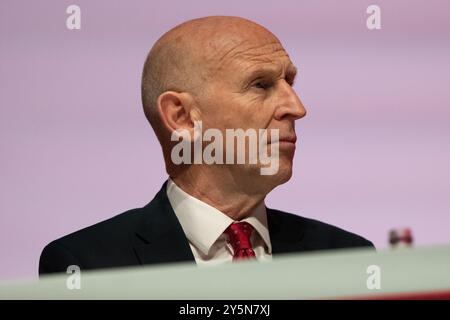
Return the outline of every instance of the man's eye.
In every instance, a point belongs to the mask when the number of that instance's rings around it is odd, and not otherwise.
[[[253,84],[254,87],[260,89],[267,89],[271,87],[272,85],[271,83],[262,81],[259,81]]]

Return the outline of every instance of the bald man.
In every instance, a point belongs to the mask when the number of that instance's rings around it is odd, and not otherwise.
[[[85,270],[92,269],[189,261],[197,264],[209,265],[246,260],[269,261],[279,254],[354,247],[373,247],[372,243],[357,235],[324,223],[265,207],[264,200],[269,192],[290,179],[296,144],[295,121],[306,116],[306,110],[292,87],[296,76],[297,70],[280,42],[270,31],[251,21],[236,17],[214,16],[187,21],[167,32],[153,46],[145,62],[142,78],[142,98],[144,111],[161,145],[167,172],[169,177],[153,200],[144,207],[128,211],[112,218],[54,241],[45,247],[41,256],[39,273],[65,272],[69,265],[76,265]],[[247,144],[231,144],[227,141],[218,142],[230,131],[242,129],[246,134]],[[263,169],[270,163],[262,161],[261,149],[274,160],[275,170],[264,173]],[[215,161],[204,159],[208,145],[212,141],[216,142],[210,155]],[[250,146],[252,132],[258,139],[258,154]],[[185,147],[180,155],[174,152],[182,139]],[[239,151],[243,152],[245,161],[236,162]]]

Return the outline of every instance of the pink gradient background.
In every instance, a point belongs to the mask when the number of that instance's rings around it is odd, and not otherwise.
[[[23,277],[36,278],[40,250],[51,240],[150,201],[166,178],[159,146],[141,110],[140,95],[140,73],[147,51],[161,34],[182,21],[206,15],[237,15],[257,21],[271,30],[280,38],[301,72],[295,88],[309,111],[308,116],[297,123],[298,145],[293,179],[267,196],[269,206],[328,222],[362,235],[373,241],[378,248],[386,248],[388,229],[395,227],[412,227],[417,245],[450,243],[450,1],[375,1],[354,0],[350,1],[163,1],[32,1],[2,0],[0,4],[0,162],[0,280]],[[76,3],[82,9],[82,30],[70,31],[65,28],[66,6]],[[366,9],[369,4],[378,4],[382,10],[382,30],[370,31],[365,27]]]

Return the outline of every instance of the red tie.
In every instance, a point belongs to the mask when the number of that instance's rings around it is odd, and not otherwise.
[[[255,259],[255,253],[252,248],[250,241],[250,237],[253,230],[253,228],[249,223],[245,222],[232,223],[224,232],[227,235],[230,243],[234,250],[233,261],[244,259]]]

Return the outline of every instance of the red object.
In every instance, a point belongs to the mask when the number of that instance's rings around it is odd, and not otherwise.
[[[250,258],[255,259],[255,253],[252,248],[250,241],[250,237],[254,229],[249,223],[245,222],[232,223],[224,232],[227,235],[230,243],[234,250],[233,261]]]
[[[403,229],[394,229],[390,231],[389,236],[389,241],[391,245],[391,246],[395,246],[401,243],[407,245],[407,246],[411,246],[413,242],[413,238],[412,234],[411,229],[407,228]]]
[[[410,292],[388,293],[382,293],[370,295],[350,296],[338,298],[336,299],[351,300],[450,300],[450,288],[445,290],[427,291]]]

